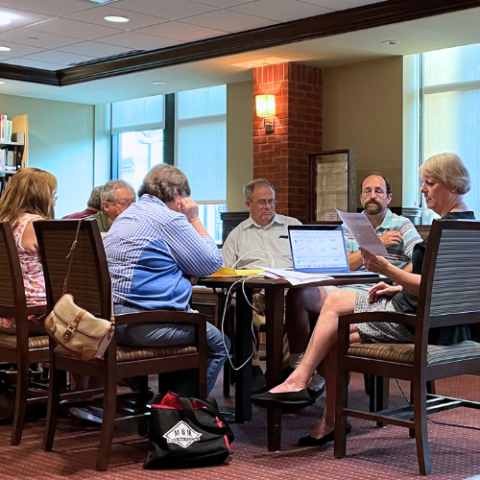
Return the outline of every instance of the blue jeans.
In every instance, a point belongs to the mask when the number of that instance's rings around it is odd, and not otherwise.
[[[123,325],[116,327],[117,344],[123,346],[148,347],[156,348],[192,344],[195,339],[194,325],[168,323],[157,324],[151,323],[149,324],[141,324]],[[214,326],[207,322],[206,327],[207,359],[207,392],[210,393],[225,362],[230,348],[230,340],[225,336],[226,351],[222,338],[221,332]],[[174,385],[169,385],[169,389],[192,397],[192,376],[188,375],[174,375]],[[131,313],[143,310],[123,305],[115,304],[115,314]]]

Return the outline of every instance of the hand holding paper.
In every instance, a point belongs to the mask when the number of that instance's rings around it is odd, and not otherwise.
[[[373,255],[387,256],[388,253],[384,245],[376,233],[366,215],[362,213],[356,213],[342,212],[337,210],[338,215],[346,225],[352,234],[359,246],[363,248]]]

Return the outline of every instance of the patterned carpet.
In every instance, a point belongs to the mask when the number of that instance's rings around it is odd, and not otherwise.
[[[409,438],[407,430],[399,427],[376,428],[371,422],[353,419],[353,431],[348,437],[347,458],[340,460],[333,458],[333,443],[320,447],[299,447],[295,445],[299,437],[308,434],[322,412],[324,397],[320,397],[316,405],[297,413],[283,416],[282,452],[271,453],[266,450],[266,416],[263,410],[255,408],[253,421],[247,424],[232,424],[236,436],[230,461],[222,466],[199,469],[148,471],[142,469],[147,447],[147,440],[137,436],[135,424],[125,424],[116,429],[109,471],[97,473],[94,469],[96,450],[99,438],[99,427],[68,418],[61,419],[52,453],[45,453],[40,448],[44,422],[40,420],[27,424],[21,445],[13,447],[9,444],[10,425],[0,425],[0,479],[30,478],[34,479],[145,480],[162,478],[162,480],[204,479],[226,480],[359,479],[376,479],[403,480],[419,477],[415,441]],[[432,463],[432,479],[464,479],[480,474],[480,412],[469,409],[457,409],[434,415],[435,420],[471,426],[471,429],[440,425],[430,422],[428,426]],[[437,391],[442,394],[480,400],[480,376],[463,376],[437,382]],[[351,385],[351,405],[366,406],[367,398],[363,390],[363,376],[353,375]],[[391,404],[403,404],[404,400],[394,382],[391,382]],[[225,410],[231,409],[231,400],[222,398],[219,385],[213,393]],[[408,386],[404,384],[404,388],[408,396]]]

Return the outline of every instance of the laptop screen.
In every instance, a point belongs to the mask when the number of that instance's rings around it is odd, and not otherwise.
[[[298,226],[289,226],[289,237],[291,249],[293,266],[295,271],[306,272],[349,272],[349,267],[345,245],[343,227],[335,225],[302,225]]]

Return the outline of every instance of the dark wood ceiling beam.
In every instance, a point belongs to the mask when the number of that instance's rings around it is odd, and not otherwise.
[[[22,66],[0,63],[0,78],[10,80],[14,80],[32,83],[56,86],[60,86],[60,82],[56,72],[48,70],[33,68]]]
[[[302,41],[314,39],[418,19],[480,7],[480,0],[388,0],[383,2],[283,23],[261,28],[198,41],[131,55],[116,59],[100,61],[95,63],[67,68],[56,72],[57,83],[52,83],[52,72],[47,71],[50,75],[48,83],[43,74],[39,75],[37,69],[28,69],[31,73],[30,78],[21,80],[39,83],[55,84],[62,86],[69,85],[152,69],[194,62]],[[5,65],[0,64],[0,73]]]

